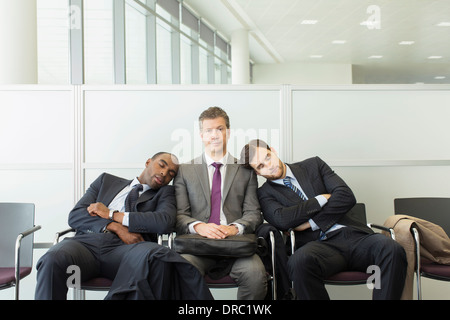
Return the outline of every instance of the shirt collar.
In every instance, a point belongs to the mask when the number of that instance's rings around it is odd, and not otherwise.
[[[286,170],[286,177],[290,177],[292,180],[296,180],[296,179],[290,168],[287,164],[285,164]],[[279,179],[271,181],[278,184],[284,185],[283,178],[281,178]]]
[[[225,166],[227,164],[229,153],[227,152],[223,158],[217,161],[214,160],[205,153],[205,157],[207,166],[209,167],[210,166],[215,162],[220,163]]]
[[[141,184],[136,176],[132,181],[130,185],[131,189],[132,188],[136,185],[139,184]],[[144,192],[152,188],[150,186],[146,184],[142,184],[143,188],[143,191],[141,192]]]

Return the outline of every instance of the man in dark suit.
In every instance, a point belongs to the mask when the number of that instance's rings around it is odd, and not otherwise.
[[[253,140],[243,148],[240,161],[268,180],[258,190],[258,196],[265,219],[271,224],[282,231],[295,230],[297,251],[289,258],[288,265],[289,275],[294,284],[294,289],[299,299],[329,299],[323,280],[336,273],[347,270],[357,270],[366,272],[368,266],[374,265],[379,267],[381,279],[380,289],[373,289],[373,299],[399,299],[403,289],[407,262],[405,253],[402,247],[390,238],[373,232],[369,227],[350,218],[346,215],[356,203],[353,193],[346,183],[323,161],[317,157],[292,164],[284,164],[273,150],[262,140]]]
[[[230,126],[228,116],[225,111],[218,107],[211,107],[204,111],[199,118],[201,136],[205,149],[204,154],[189,163],[180,165],[179,172],[174,182],[177,204],[177,232],[181,234],[192,233],[215,239],[221,239],[238,234],[255,233],[256,228],[263,222],[257,195],[257,181],[255,173],[240,166],[235,158],[228,153],[227,148]],[[231,266],[224,267],[226,269],[230,268],[230,275],[238,284],[238,300],[249,299],[264,299],[267,289],[267,280],[264,266],[258,254],[247,257],[241,257],[234,260]],[[215,267],[217,260],[212,258],[183,254],[183,256],[199,269],[204,275],[210,268]],[[217,207],[213,198],[214,190],[218,190],[218,196]],[[215,221],[213,211],[217,214]]]
[[[37,276],[36,299],[65,299],[67,294],[67,268],[72,265],[78,266],[80,270],[81,282],[96,277],[104,277],[114,280],[106,299],[211,299],[212,297],[199,272],[183,258],[168,248],[155,244],[157,234],[172,232],[176,219],[176,206],[173,186],[168,185],[178,172],[178,161],[171,153],[161,152],[148,159],[141,175],[133,180],[128,180],[104,173],[97,178],[69,214],[69,225],[77,232],[73,238],[68,238],[52,247],[37,263]]]

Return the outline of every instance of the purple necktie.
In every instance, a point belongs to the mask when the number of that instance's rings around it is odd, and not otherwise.
[[[212,165],[215,167],[215,171],[213,177],[211,193],[211,211],[209,221],[209,223],[214,223],[220,226],[220,219],[221,197],[221,177],[220,168],[223,164],[214,162]]]

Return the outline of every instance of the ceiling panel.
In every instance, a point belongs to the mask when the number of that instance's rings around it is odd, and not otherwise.
[[[450,83],[450,1],[444,0],[283,0],[183,0],[230,38],[232,31],[238,27],[249,27],[250,35],[256,38],[251,41],[251,57],[254,63],[300,62],[340,63],[353,64],[358,72],[366,73],[361,78],[369,79],[373,83],[414,83],[418,82],[433,83]],[[363,21],[379,21],[379,26],[363,25]],[[316,24],[305,24],[304,20],[316,20]],[[400,45],[401,41],[414,41],[408,45]],[[449,26],[437,26],[442,22],[448,22]],[[445,76],[445,79],[435,79],[436,76]],[[264,42],[265,46],[257,45]]]

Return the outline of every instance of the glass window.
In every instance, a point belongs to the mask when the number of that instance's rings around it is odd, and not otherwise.
[[[125,0],[125,32],[126,50],[125,54],[126,78],[128,84],[146,84],[149,78],[147,72],[156,72],[156,84],[171,84],[175,82],[185,84],[198,83],[202,84],[215,83],[225,83],[229,78],[231,63],[225,51],[229,51],[229,44],[208,26],[187,9],[183,8],[183,21],[179,22],[179,2],[175,0],[163,0],[156,2],[155,6],[145,7],[150,1],[141,1],[142,6],[131,0]],[[38,80],[40,84],[70,84],[70,27],[77,27],[73,23],[77,8],[69,6],[69,0],[37,0],[38,64]],[[113,0],[97,0],[95,1],[84,1],[84,12],[79,15],[84,17],[84,58],[84,76],[86,84],[114,84],[114,37]],[[153,7],[156,11],[156,26],[151,22],[156,29],[152,35],[147,34],[151,28],[149,16],[154,16]]]
[[[145,84],[147,81],[147,56],[146,21],[147,20],[146,16],[131,6],[127,5],[126,8],[126,60],[127,82],[129,84]]]
[[[162,20],[158,18],[156,24],[156,37],[157,59],[157,84],[172,84],[172,56],[171,35],[172,29],[167,23]],[[156,12],[162,16],[166,20],[170,21],[171,17],[169,13],[157,5],[156,8]]]
[[[54,0],[39,0],[37,3],[37,24],[38,46],[38,84],[69,84],[69,21],[68,17],[69,11],[68,1]]]
[[[180,59],[180,63],[181,71],[180,69],[181,77],[181,84],[191,84],[192,82],[192,49],[191,51],[192,45],[192,41],[188,38],[182,35],[181,34]]]
[[[106,0],[97,0],[95,1],[84,1],[84,41],[85,45],[84,49],[85,55],[85,83],[90,84],[112,84],[114,80],[113,71],[113,32],[112,9],[112,1]]]
[[[171,31],[169,26],[159,19],[157,19],[157,44],[156,42],[157,50],[157,84],[171,84],[172,82],[171,47]]]

